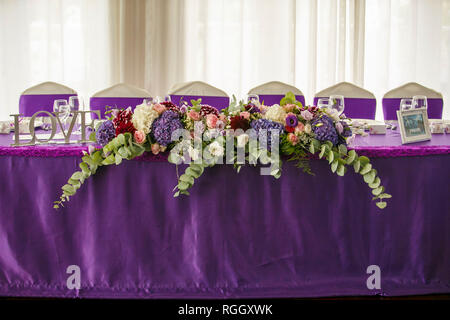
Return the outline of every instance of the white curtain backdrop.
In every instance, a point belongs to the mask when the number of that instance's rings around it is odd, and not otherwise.
[[[304,92],[309,103],[317,91],[341,81],[349,81],[374,92],[378,99],[377,119],[382,119],[381,98],[386,91],[409,81],[419,82],[444,94],[444,118],[450,118],[450,0],[193,0],[0,0],[0,119],[8,119],[9,114],[17,111],[19,95],[24,89],[40,82],[51,80],[70,86],[84,96],[86,103],[90,94],[121,81],[147,88],[153,95],[164,95],[173,83],[192,80],[202,80],[243,98],[249,89],[264,82],[278,80],[295,85]]]

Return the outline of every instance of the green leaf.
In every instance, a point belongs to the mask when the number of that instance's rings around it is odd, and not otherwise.
[[[324,143],[321,147],[321,151],[319,155],[320,160],[324,155],[326,151],[327,147]]]
[[[367,163],[367,164],[363,166],[363,168],[360,172],[361,175],[364,175],[372,170],[372,165],[369,163]]]
[[[337,174],[340,176],[344,176],[345,174],[346,169],[344,165],[339,165],[339,166],[337,170]]]
[[[350,150],[348,153],[348,158],[347,156],[346,163],[349,165],[351,165],[354,161],[357,156],[355,151],[354,150]]]
[[[76,171],[76,172],[72,174],[71,179],[76,180],[81,180],[79,179],[83,178],[83,173],[80,171]]]
[[[101,151],[96,151],[91,157],[91,158],[94,163],[94,164],[99,165],[100,165],[103,160],[103,158],[101,154]]]
[[[178,188],[180,191],[187,190],[190,186],[187,182],[181,181],[178,184]]]
[[[386,208],[387,204],[386,202],[382,201],[378,202],[376,204],[378,208],[382,209]]]
[[[113,154],[110,154],[108,157],[101,162],[104,165],[110,165],[114,163],[115,163],[115,158]]]
[[[370,162],[369,158],[367,158],[366,156],[362,156],[357,159],[360,161],[362,166],[364,167],[364,165],[368,164]]]
[[[65,184],[62,188],[62,190],[66,192],[66,193],[70,195],[74,195],[76,190],[75,189],[72,185],[68,184]]]
[[[122,157],[118,154],[116,154],[115,157],[115,164],[118,165],[122,162]]]
[[[354,169],[355,173],[358,173],[360,169],[361,164],[359,160],[356,160],[353,164]]]
[[[125,158],[127,158],[129,155],[127,151],[128,148],[123,146],[119,148],[117,152],[120,157]],[[130,154],[131,156],[131,153]]]
[[[93,142],[96,142],[96,134],[94,130],[93,132],[91,132],[89,136],[89,140]]]
[[[331,165],[331,170],[334,174],[336,172],[338,165],[339,164],[337,160],[335,160]]]
[[[368,184],[373,183],[375,179],[376,176],[374,172],[373,171],[369,171],[371,172],[364,174],[363,179],[364,177],[364,181]]]
[[[378,198],[381,199],[387,199],[392,198],[392,195],[385,193],[383,193],[379,195]]]
[[[82,170],[83,173],[88,174],[90,175],[91,173],[87,164],[83,162],[79,164],[79,166]]]
[[[192,186],[194,183],[194,178],[191,176],[185,173],[186,174],[181,175],[179,180],[183,182],[185,182],[189,184],[189,186]]]
[[[333,161],[334,159],[334,152],[330,151],[332,152],[329,152],[327,158],[330,165]]]
[[[382,186],[379,187],[374,189],[373,188],[372,193],[373,195],[378,196],[384,191],[384,187]]]
[[[369,185],[370,188],[375,189],[379,187],[381,183],[381,181],[379,177],[376,177],[374,181],[371,183]]]
[[[315,152],[314,144],[312,143],[310,143],[309,150],[310,153],[312,154],[316,153]]]
[[[338,148],[340,154],[343,155],[347,155],[347,148],[344,144],[340,144]]]

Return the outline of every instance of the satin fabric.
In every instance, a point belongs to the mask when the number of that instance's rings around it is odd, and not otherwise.
[[[207,96],[187,95],[170,95],[171,100],[176,106],[180,105],[180,101],[184,101],[191,105],[191,100],[197,100],[201,97],[201,103],[210,105],[218,109],[219,110],[221,110],[228,107],[229,105],[229,101],[230,101],[229,97],[219,96]]]
[[[53,108],[54,100],[60,99],[64,99],[68,101],[71,96],[75,96],[78,94],[47,94],[43,95],[21,95],[19,101],[19,113],[26,117],[31,117],[35,113],[39,111],[44,111],[53,112]]]
[[[346,116],[350,118],[361,119],[375,119],[376,109],[376,99],[362,98],[344,98],[344,108],[345,106],[344,112]],[[318,106],[317,105],[318,99],[323,98],[330,98],[328,97],[314,97],[314,105]]]
[[[281,179],[261,175],[258,167],[245,166],[238,175],[230,165],[208,168],[195,184],[189,197],[172,198],[172,190],[176,182],[175,166],[165,162],[126,161],[119,166],[101,167],[93,178],[88,180],[66,206],[58,211],[52,210],[52,202],[60,195],[60,188],[77,168],[79,157],[42,158],[36,157],[0,156],[0,296],[98,297],[107,298],[180,298],[305,297],[347,295],[402,295],[450,292],[450,204],[448,197],[450,174],[448,167],[450,154],[422,157],[377,158],[372,160],[387,191],[393,195],[386,209],[381,212],[371,200],[371,195],[361,176],[350,170],[344,178],[331,173],[326,160],[312,160],[312,169],[316,175],[310,177],[286,161]],[[81,290],[69,290],[65,284],[69,275],[65,271],[72,264],[81,268]],[[381,268],[381,289],[368,290],[366,284],[370,264]]]
[[[102,118],[104,118],[106,107],[107,106],[111,107],[111,109],[118,108],[127,108],[131,106],[133,110],[138,105],[142,104],[144,99],[147,97],[134,98],[134,97],[129,98],[127,97],[90,97],[90,110],[99,110]],[[91,115],[92,118],[96,119],[97,117],[93,112]]]
[[[397,120],[397,116],[396,112],[400,107],[400,103],[402,98],[384,98],[382,101],[383,108],[384,120]],[[435,98],[428,98],[427,101],[428,106],[427,113],[429,119],[442,119],[443,105],[443,100]]]

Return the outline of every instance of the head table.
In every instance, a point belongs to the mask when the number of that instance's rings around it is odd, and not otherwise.
[[[140,157],[119,166],[101,167],[95,176],[89,179],[65,207],[57,211],[52,208],[52,202],[58,198],[61,187],[76,169],[86,145],[58,145],[10,148],[12,135],[0,135],[0,296],[100,297],[109,298],[232,298],[255,297],[306,297],[348,295],[406,295],[450,292],[450,134],[433,135],[431,141],[402,146],[398,132],[389,130],[386,135],[357,137],[352,147],[360,154],[370,156],[386,189],[393,197],[385,210],[378,209],[371,201],[371,193],[359,175],[350,170],[344,178],[332,174],[325,160],[312,160],[311,166],[315,176],[306,175],[289,162],[285,162],[282,177],[277,180],[270,176],[261,176],[259,168],[245,166],[238,175],[230,164],[208,169],[191,191],[191,195],[174,198],[172,190],[177,182],[175,166],[166,162],[166,155]],[[67,287],[68,266],[79,266],[81,289]],[[367,284],[373,265],[379,266],[380,286],[369,288]]]

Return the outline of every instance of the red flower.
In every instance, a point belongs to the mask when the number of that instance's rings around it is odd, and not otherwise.
[[[245,131],[246,130],[250,128],[250,124],[248,120],[247,120],[243,117],[239,115],[237,115],[230,118],[230,125],[233,130],[242,129]]]
[[[180,113],[180,111],[179,107],[174,104],[173,102],[169,101],[163,101],[165,102],[161,102],[161,105],[165,106],[167,110],[170,110],[175,112]]]
[[[132,109],[128,108],[124,110],[120,110],[117,115],[113,120],[113,123],[115,128],[116,136],[120,135],[118,134],[129,132],[134,135],[134,133],[136,130],[132,122],[131,123],[132,114],[131,110]]]
[[[285,131],[289,133],[293,133],[295,131],[295,127],[287,126],[285,126]]]
[[[213,114],[217,116],[217,117],[219,116],[219,112],[217,108],[204,104],[206,105],[201,105],[200,114],[202,117],[206,117],[209,114]]]

